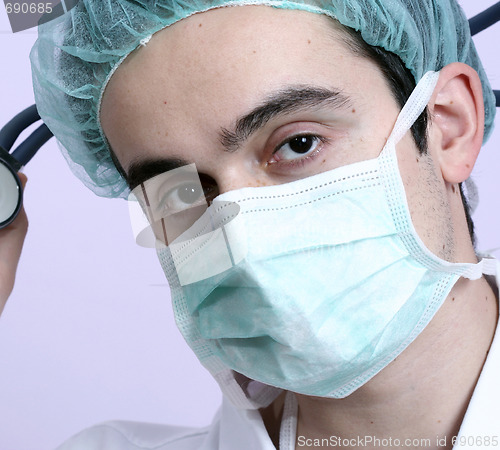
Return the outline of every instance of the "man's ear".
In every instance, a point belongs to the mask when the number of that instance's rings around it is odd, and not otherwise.
[[[444,180],[452,184],[463,182],[469,177],[483,142],[484,126],[484,106],[481,82],[476,71],[468,65],[461,63],[452,63],[441,70],[439,79],[432,98],[428,105],[431,116],[431,123],[429,129],[429,143],[430,149],[437,157]]]

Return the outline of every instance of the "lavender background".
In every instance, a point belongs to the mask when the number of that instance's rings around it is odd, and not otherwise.
[[[218,387],[184,342],[173,322],[168,288],[154,251],[137,247],[133,242],[126,201],[101,199],[89,191],[73,176],[52,139],[24,170],[29,179],[24,201],[31,224],[18,272],[15,289],[0,320],[0,450],[49,450],[81,429],[104,420],[118,419],[201,426],[209,423],[221,400]],[[0,127],[24,108],[34,103],[28,55],[36,36],[34,29],[12,34],[5,9],[0,3]],[[483,150],[474,172],[480,195],[480,205],[474,216],[481,250],[500,247],[500,217],[498,195],[500,184],[500,126]],[[500,89],[500,65],[498,53],[500,24],[474,38],[494,88]],[[461,0],[469,18],[493,4],[494,0]]]

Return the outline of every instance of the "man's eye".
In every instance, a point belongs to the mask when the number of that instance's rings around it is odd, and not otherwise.
[[[324,140],[321,137],[313,135],[301,135],[290,138],[279,146],[273,154],[272,160],[269,163],[274,163],[280,161],[288,161],[303,158],[308,156],[316,151]]]
[[[187,183],[176,187],[169,191],[166,195],[163,202],[168,210],[172,210],[177,211],[186,209],[198,205],[205,200],[204,192],[202,186],[198,183]]]
[[[162,209],[168,212],[175,212],[180,211],[194,207],[204,205],[210,205],[213,199],[218,195],[218,191],[216,187],[212,185],[203,186],[197,182],[194,183],[190,182],[189,183],[185,183],[170,190],[163,198],[161,204],[163,205]]]
[[[202,194],[202,190],[200,186],[186,185],[188,186],[183,186],[178,189],[177,193],[179,198],[182,202],[187,204],[191,204],[199,200],[199,199]]]

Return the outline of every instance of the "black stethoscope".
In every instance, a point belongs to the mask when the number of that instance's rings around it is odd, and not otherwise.
[[[14,150],[10,152],[14,144],[22,132],[31,125],[41,119],[34,104],[32,105],[17,115],[0,130],[0,229],[9,225],[16,217],[22,207],[23,191],[21,182],[17,174],[21,168],[25,166],[37,152],[53,135],[45,124],[40,125],[35,131]],[[469,20],[472,37],[500,20],[500,1]],[[496,106],[500,108],[500,91],[495,89]]]
[[[45,124],[41,125],[11,153],[9,153],[20,134],[28,127],[41,119],[34,104],[17,115],[6,124],[0,131],[0,228],[6,227],[14,220],[21,209],[22,205],[22,185],[17,173],[20,169],[28,163],[35,154],[53,135]]]

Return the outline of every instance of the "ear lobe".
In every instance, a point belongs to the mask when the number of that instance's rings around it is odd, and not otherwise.
[[[484,107],[481,82],[476,71],[466,64],[458,63],[452,63],[441,70],[439,79],[432,99],[428,106],[431,114],[431,124],[429,130],[429,141],[430,149],[436,154],[444,180],[453,184],[463,182],[469,177],[482,145],[484,130]]]

